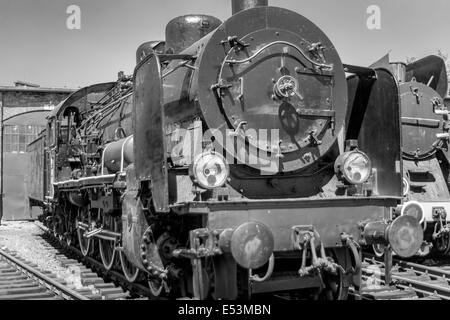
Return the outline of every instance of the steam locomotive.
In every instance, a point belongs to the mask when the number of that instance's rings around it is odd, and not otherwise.
[[[423,231],[416,217],[406,214],[393,219],[392,211],[402,202],[402,182],[399,98],[396,79],[387,68],[368,68],[343,64],[335,48],[323,31],[303,16],[283,8],[270,7],[265,0],[232,0],[233,15],[224,22],[207,15],[185,15],[168,22],[165,41],[147,42],[137,49],[137,64],[132,78],[120,72],[118,81],[93,85],[73,93],[55,109],[41,138],[45,163],[42,183],[31,184],[42,189],[45,224],[62,240],[79,247],[82,254],[100,258],[107,270],[121,268],[129,282],[146,279],[154,296],[233,299],[277,292],[327,299],[345,299],[350,286],[361,287],[361,247],[379,244],[403,257],[414,256],[422,243]]]
[[[424,242],[418,253],[419,256],[438,255],[447,255],[450,250],[450,232],[448,212],[450,212],[450,204],[449,181],[450,157],[448,148],[449,136],[449,123],[448,110],[444,103],[448,88],[448,81],[445,63],[441,57],[431,55],[408,64],[402,63],[389,63],[388,57],[379,61],[378,64],[383,64],[392,71],[399,83],[403,147],[402,151],[404,180],[404,204],[398,207],[393,215],[404,214],[415,216],[424,229]],[[381,256],[383,252],[381,244],[374,247],[376,254]]]

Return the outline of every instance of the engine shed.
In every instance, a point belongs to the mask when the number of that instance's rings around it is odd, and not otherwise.
[[[25,197],[27,181],[27,170],[29,159],[26,149],[27,144],[36,139],[39,133],[45,126],[47,115],[56,105],[67,97],[74,90],[66,88],[45,88],[34,84],[17,81],[14,86],[0,86],[0,118],[4,128],[0,132],[0,146],[3,155],[0,159],[0,195],[0,219],[7,220],[16,220],[31,219],[32,215]]]

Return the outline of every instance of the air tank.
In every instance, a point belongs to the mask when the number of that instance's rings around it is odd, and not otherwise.
[[[103,166],[108,169],[108,173],[115,173],[122,170],[123,171],[129,164],[134,163],[133,142],[133,136],[129,136],[129,137],[110,143],[106,145],[103,154]]]
[[[179,53],[193,44],[217,28],[222,22],[218,19],[212,16],[199,14],[191,14],[189,15],[180,16],[173,19],[167,24],[165,32],[166,36],[166,52],[175,54]]]

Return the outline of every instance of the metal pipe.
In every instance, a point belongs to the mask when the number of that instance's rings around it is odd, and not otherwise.
[[[233,15],[241,11],[256,7],[264,6],[268,6],[268,0],[232,0],[232,13]]]
[[[3,209],[4,187],[4,122],[3,124],[4,117],[3,98],[3,94],[0,94],[0,107],[1,111],[0,113],[1,135],[1,147],[0,154],[1,152],[0,171],[0,222],[0,226],[1,224],[1,220],[3,216]]]

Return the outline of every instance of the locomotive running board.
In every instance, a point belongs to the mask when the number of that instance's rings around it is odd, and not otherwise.
[[[116,176],[115,174],[111,174],[107,175],[95,176],[90,177],[86,177],[75,180],[68,180],[59,182],[52,184],[58,189],[62,190],[66,189],[89,188],[97,186],[103,186],[106,184],[112,184]]]

